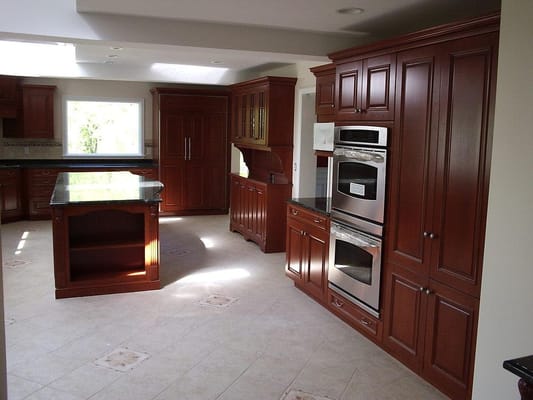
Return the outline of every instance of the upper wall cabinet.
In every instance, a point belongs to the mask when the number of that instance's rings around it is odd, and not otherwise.
[[[19,93],[19,78],[10,76],[0,76],[0,118],[17,118],[17,113]]]
[[[26,138],[48,138],[50,139],[54,137],[54,100],[55,86],[35,85],[22,85],[23,111],[23,136]]]
[[[387,54],[385,55],[364,59],[336,62],[335,98],[336,102],[336,121],[354,121],[393,120],[394,116],[395,65],[395,54]]]
[[[56,86],[44,85],[23,84],[21,88],[20,102],[18,100],[16,119],[8,119],[4,120],[3,133],[5,137],[16,137],[46,139],[53,139],[54,135],[54,97]]]
[[[316,67],[311,69],[316,78],[316,97],[315,108],[316,110],[317,122],[334,122],[336,110],[335,105],[335,64],[327,64],[327,65]]]
[[[255,148],[259,149],[276,146],[293,146],[294,92],[296,78],[272,77],[266,77],[236,84],[231,86],[231,95],[232,107],[231,120],[232,142],[243,147]]]

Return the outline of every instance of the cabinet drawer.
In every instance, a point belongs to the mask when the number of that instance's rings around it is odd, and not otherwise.
[[[329,218],[325,216],[297,206],[290,204],[288,206],[288,217],[294,218],[301,221],[305,223],[309,223],[315,226],[324,230],[329,230]]]
[[[375,341],[381,342],[382,332],[382,322],[364,311],[357,306],[335,292],[328,289],[328,305],[331,310],[359,331]]]

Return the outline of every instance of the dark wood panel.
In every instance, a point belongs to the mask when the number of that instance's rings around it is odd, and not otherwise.
[[[329,248],[329,234],[313,226],[313,222],[309,222],[305,228],[306,238],[305,279],[304,283],[306,287],[306,291],[314,297],[321,301],[325,300],[327,285],[327,272]]]
[[[362,118],[368,120],[392,120],[394,116],[395,82],[395,54],[389,54],[384,56],[368,58],[363,63],[364,79],[361,92],[361,100]]]
[[[336,97],[337,101],[336,114],[336,120],[353,120],[356,113],[356,109],[360,107],[361,96],[362,62],[358,61],[339,65],[337,66],[336,75]]]
[[[291,218],[288,218],[287,223],[287,234],[286,238],[287,242],[286,247],[286,273],[292,280],[303,281],[303,258],[304,246],[303,241],[304,237],[303,234],[305,226],[302,223]]]
[[[27,138],[54,138],[54,98],[55,86],[27,85],[22,85],[23,111],[23,135]]]
[[[432,277],[472,295],[479,296],[480,288],[483,244],[487,196],[486,178],[487,172],[487,159],[489,115],[490,103],[494,101],[492,89],[495,65],[494,46],[496,42],[496,35],[488,35],[449,43],[444,48],[441,56],[444,60],[441,84],[441,114],[448,116],[440,120],[436,200],[434,218],[434,231],[437,236],[433,241]]]
[[[432,280],[430,287],[426,336],[426,346],[424,360],[423,376],[427,377],[442,391],[455,399],[464,399],[469,398],[473,372],[474,354],[479,301],[473,297],[465,295],[446,286]]]
[[[391,272],[387,279],[387,285],[384,308],[385,312],[385,322],[383,343],[386,348],[401,361],[415,371],[420,372],[424,348],[424,338],[426,303],[426,296],[423,290],[425,282],[407,271]],[[398,267],[388,266],[390,270]]]
[[[430,257],[430,247],[423,234],[428,228],[431,219],[433,184],[433,167],[432,154],[437,125],[434,115],[434,101],[436,97],[434,83],[438,82],[435,70],[436,49],[431,47],[400,53],[397,58],[398,94],[396,101],[396,123],[394,127],[390,193],[388,246],[388,254],[390,261],[407,267],[416,272],[428,272]]]

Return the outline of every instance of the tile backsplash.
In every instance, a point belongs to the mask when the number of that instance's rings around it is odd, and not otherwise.
[[[0,153],[1,159],[7,160],[8,159],[59,159],[63,158],[63,150],[61,141],[45,139],[40,140],[36,139],[8,139],[4,138],[0,140]],[[151,142],[145,142],[145,154],[144,158],[151,159],[153,155],[153,147]]]

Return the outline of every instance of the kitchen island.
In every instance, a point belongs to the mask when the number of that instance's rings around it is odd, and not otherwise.
[[[160,195],[163,186],[160,182],[124,171],[118,172],[69,172],[59,173],[50,203],[52,209],[55,297],[60,298],[159,289],[159,227],[158,223]]]

